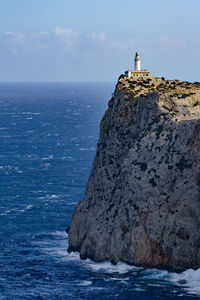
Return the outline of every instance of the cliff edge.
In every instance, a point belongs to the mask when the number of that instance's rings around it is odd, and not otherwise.
[[[79,251],[81,258],[90,258],[98,261],[109,260],[114,263],[122,261],[132,264],[151,267],[172,268],[182,270],[188,268],[200,268],[200,83],[192,83],[176,81],[170,81],[159,78],[152,77],[145,80],[135,80],[121,75],[100,125],[100,136],[95,157],[83,200],[79,202],[73,213],[72,220],[68,229],[69,246],[68,251]]]

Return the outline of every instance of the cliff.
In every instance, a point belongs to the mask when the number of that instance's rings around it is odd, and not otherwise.
[[[171,81],[153,77],[142,81],[128,78],[121,75],[100,126],[100,135],[90,177],[86,188],[84,198],[74,210],[71,223],[68,229],[69,246],[68,251],[79,251],[81,258],[91,258],[98,261],[109,260],[114,263],[122,261],[132,264],[153,267],[181,269],[192,268],[200,268],[200,83],[191,84],[187,82]]]

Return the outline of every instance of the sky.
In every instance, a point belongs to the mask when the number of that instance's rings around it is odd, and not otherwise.
[[[132,69],[136,50],[140,53],[142,68],[151,71],[152,75],[164,77],[168,79],[175,79],[191,81],[199,81],[200,59],[200,0],[125,0],[30,0],[0,0],[0,81],[34,81],[38,82],[45,81],[93,81],[98,82],[115,81],[126,69]]]

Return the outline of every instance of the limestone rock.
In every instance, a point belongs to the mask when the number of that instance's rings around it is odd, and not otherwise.
[[[132,264],[153,267],[181,269],[192,268],[200,268],[200,84],[176,81],[168,81],[152,77],[148,80],[138,81],[121,76],[100,125],[100,136],[91,172],[85,192],[84,198],[75,209],[68,230],[69,246],[68,251],[79,251],[81,258],[90,258],[98,261],[109,260],[114,263],[122,261]]]

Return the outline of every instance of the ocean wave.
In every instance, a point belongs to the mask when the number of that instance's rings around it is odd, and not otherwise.
[[[57,195],[49,195],[47,196],[51,199],[56,199],[60,197]]]
[[[115,265],[111,264],[109,261],[105,262],[96,262],[89,259],[83,260],[80,259],[79,253],[75,252],[67,253],[68,242],[67,235],[64,231],[56,231],[54,232],[45,233],[41,236],[41,240],[37,242],[41,250],[51,255],[56,259],[67,262],[75,262],[81,264],[84,269],[90,269],[92,272],[105,274],[106,275],[111,275],[113,276],[108,278],[104,278],[105,281],[119,281],[126,284],[130,280],[131,276],[136,276],[142,281],[146,282],[150,281],[148,286],[153,286],[174,285],[182,289],[182,291],[189,295],[189,294],[197,296],[200,296],[200,269],[196,270],[190,269],[180,273],[173,272],[169,272],[165,270],[151,269],[147,269],[140,267],[129,265],[123,262],[120,262]],[[139,286],[136,286],[137,291],[144,291],[143,287]],[[87,280],[80,283],[80,285],[90,285]],[[128,276],[124,277],[123,274],[128,274]],[[55,241],[52,244],[52,239]],[[115,276],[112,275],[116,274]]]
[[[92,281],[85,280],[80,283],[77,285],[83,286],[87,286],[92,285]]]
[[[194,294],[200,296],[200,269],[197,270],[189,269],[183,272],[179,273],[173,272],[169,272],[164,270],[152,269],[144,269],[142,272],[142,279],[145,280],[161,280],[166,282],[167,283],[175,284],[177,286],[181,287],[186,293],[190,294]]]
[[[144,269],[142,273],[142,279],[146,280],[151,279],[164,280],[168,280],[170,277],[170,273],[168,271],[155,269]]]
[[[46,157],[41,158],[41,160],[47,160],[55,158],[54,157],[54,155],[49,155]]]
[[[47,195],[39,197],[39,199],[43,200],[42,199],[48,200],[51,199],[51,200],[54,199],[59,199],[60,197],[60,195],[56,195],[52,194],[54,195]]]
[[[50,235],[62,237],[62,238],[67,239],[67,235],[65,231],[59,231],[57,230],[53,232],[48,233],[50,234]]]
[[[170,281],[173,283],[182,287],[184,287],[184,289],[187,293],[192,294],[199,295],[200,297],[200,269],[195,270],[191,269],[189,269],[179,274],[175,273],[171,273],[170,276]]]
[[[24,207],[16,208],[12,208],[1,213],[0,216],[5,216],[11,214],[22,214],[26,212],[27,210],[31,210],[33,207],[33,205],[27,205]],[[17,194],[16,198],[18,196]]]
[[[89,260],[91,259],[87,259],[86,262],[89,267],[94,271],[99,272],[103,272],[111,274],[112,273],[125,274],[131,271],[137,271],[143,269],[138,267],[134,266],[131,266],[125,263],[121,262],[120,262],[115,265],[114,265],[109,262],[95,263],[96,262]]]
[[[29,210],[33,208],[33,205],[27,205],[25,208],[25,210]]]

